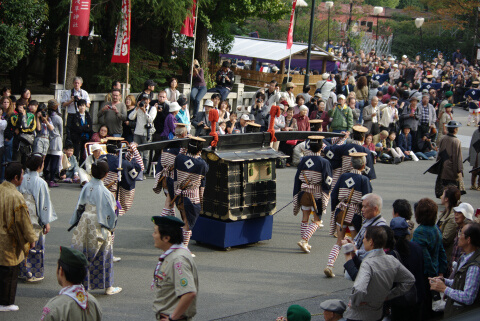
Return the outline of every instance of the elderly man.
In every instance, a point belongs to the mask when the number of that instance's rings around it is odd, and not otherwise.
[[[320,306],[324,311],[323,316],[324,314],[324,320],[327,321],[344,321],[346,320],[342,317],[347,307],[345,303],[343,301],[336,299],[332,299],[324,301],[320,304]]]
[[[379,121],[380,130],[384,130],[388,131],[397,129],[396,127],[399,120],[398,110],[397,107],[398,97],[394,96],[391,96],[390,100],[387,104],[383,104],[379,106],[379,110],[381,111],[382,115]]]
[[[420,116],[418,128],[417,139],[420,139],[427,136],[431,129],[435,127],[435,123],[437,119],[436,113],[434,107],[429,102],[430,97],[428,93],[423,93],[421,102],[416,106],[419,110],[419,116]]]
[[[377,226],[368,226],[365,231],[362,241],[365,251],[365,255],[354,283],[347,310],[343,315],[349,320],[382,320],[384,302],[404,294],[415,284],[415,279],[413,275],[399,260],[392,256],[385,253],[383,249],[387,240],[387,234],[384,228]]]
[[[123,123],[127,118],[127,110],[125,104],[121,100],[121,93],[119,89],[112,89],[112,101],[103,103],[98,113],[99,123],[104,124],[107,126],[110,135],[116,137],[121,137],[123,130]]]
[[[364,122],[363,126],[365,126],[368,130],[367,134],[377,135],[379,132],[379,126],[378,121],[380,117],[378,106],[378,97],[375,96],[371,98],[371,103],[370,105],[365,107],[363,111],[363,118]]]
[[[464,226],[458,236],[458,246],[465,252],[460,258],[452,274],[453,279],[445,279],[442,277],[429,278],[431,290],[445,293],[447,300],[444,317],[449,318],[471,310],[476,309],[480,306],[480,298],[479,294],[480,282],[480,224],[476,223],[471,223]]]
[[[247,126],[250,121],[250,118],[248,114],[243,114],[240,118],[239,123],[238,121],[235,125],[235,130],[234,128],[233,133],[246,133],[247,131]]]
[[[210,100],[206,100],[204,104],[204,111],[202,112],[198,112],[192,120],[192,124],[195,128],[195,135],[197,136],[201,136],[208,135],[210,128],[209,113],[211,109],[213,106],[213,102]]]
[[[70,128],[73,126],[74,116],[77,112],[78,114],[77,102],[82,99],[86,101],[87,105],[87,109],[89,109],[91,102],[88,93],[80,87],[83,85],[83,78],[76,76],[73,81],[73,88],[68,91],[64,91],[63,97],[60,101],[62,107],[67,109],[68,116],[67,117],[67,122],[66,131],[67,135],[66,139],[71,141],[70,132]]]

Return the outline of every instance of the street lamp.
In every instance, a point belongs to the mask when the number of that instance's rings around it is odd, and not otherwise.
[[[421,42],[421,50],[420,61],[422,62],[422,66],[424,67],[423,64],[423,39],[422,28],[421,28],[424,22],[424,18],[416,18],[415,21],[415,25],[419,30],[420,28]]]
[[[297,0],[296,7],[308,7],[308,4],[303,0]],[[295,18],[294,27],[294,33],[295,35],[296,28],[297,16],[297,12],[299,11],[295,10],[295,16],[294,20]],[[298,39],[297,40],[298,42]]]
[[[309,85],[310,62],[311,56],[312,38],[313,34],[313,30],[315,15],[315,0],[312,0],[311,11],[311,15],[310,26],[308,44],[307,58],[306,73],[304,80],[304,84],[305,86]]]
[[[325,7],[328,8],[328,28],[327,45],[327,49],[330,41],[329,31],[330,21],[330,10],[333,6],[335,4],[331,1],[327,1],[326,3],[325,1]]]
[[[383,11],[383,7],[374,7],[374,8],[373,12],[375,16],[376,14],[377,20],[376,37],[375,46],[376,54],[377,58],[379,55],[378,46],[377,48],[378,38],[378,27],[379,25],[378,20],[379,16]]]

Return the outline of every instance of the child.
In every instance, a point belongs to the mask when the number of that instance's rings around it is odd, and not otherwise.
[[[64,153],[67,159],[67,164],[65,164],[60,174],[60,178],[62,179],[64,183],[80,183],[79,174],[79,168],[78,163],[76,158],[73,154],[74,152],[74,148],[72,144],[68,144],[64,149]]]
[[[226,133],[226,124],[227,123],[223,122],[219,124],[219,129],[218,134],[221,135],[225,135]]]
[[[90,114],[86,110],[86,101],[82,99],[77,104],[79,112],[74,115],[74,121],[72,122],[72,126],[70,130],[74,151],[74,156],[82,163],[85,158],[84,153],[84,149],[85,143],[89,141],[93,134],[92,126],[93,122],[92,122]]]
[[[237,121],[237,114],[236,112],[232,112],[231,114],[230,112],[230,116],[229,118],[230,120],[226,122],[226,128],[227,128],[226,132],[229,134],[231,134],[233,131],[235,127],[235,125]]]

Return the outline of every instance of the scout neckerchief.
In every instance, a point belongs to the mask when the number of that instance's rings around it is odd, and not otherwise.
[[[88,307],[88,295],[83,285],[79,284],[78,284],[63,288],[59,293],[59,295],[66,295],[70,297],[84,310]]]
[[[159,260],[155,269],[154,274],[153,280],[151,286],[152,291],[157,280],[162,281],[166,275],[167,274],[163,273],[160,274],[160,270],[165,258],[175,250],[178,249],[184,249],[190,252],[188,248],[182,244],[174,244],[166,251],[162,254],[160,255]]]

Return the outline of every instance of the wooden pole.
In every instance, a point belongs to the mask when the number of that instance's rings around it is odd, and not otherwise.
[[[66,81],[67,73],[68,57],[69,45],[70,27],[70,22],[72,11],[71,12],[72,4],[72,0],[70,1],[69,16],[68,28],[67,37],[66,54],[65,63],[64,78],[63,82],[64,90],[66,89]]]

